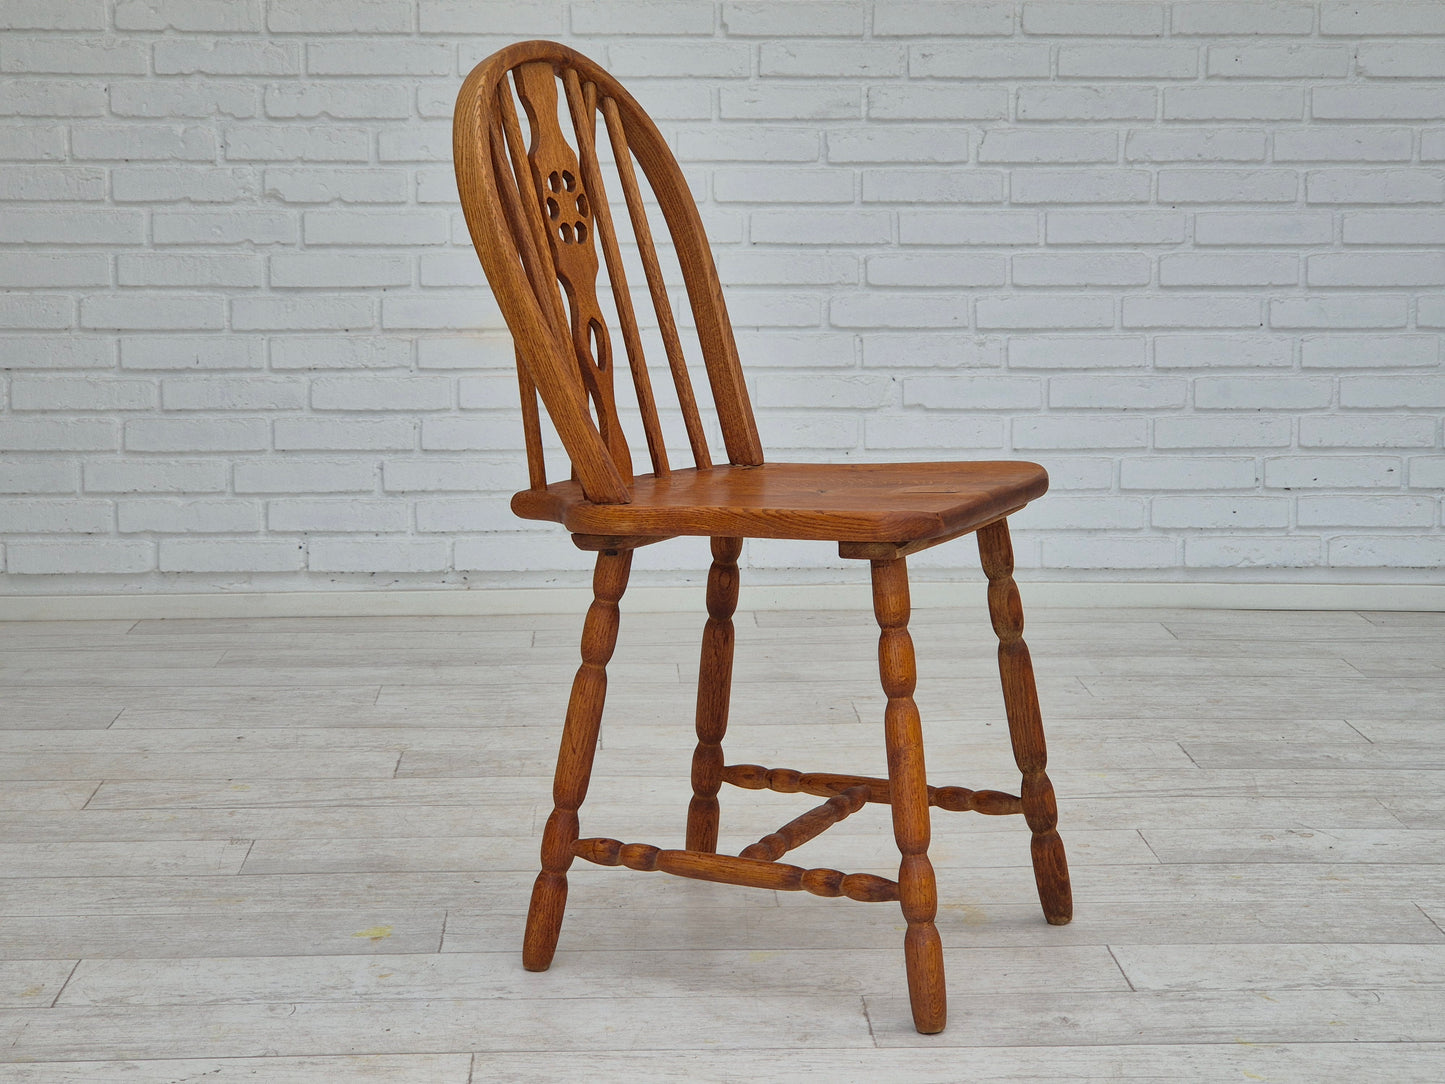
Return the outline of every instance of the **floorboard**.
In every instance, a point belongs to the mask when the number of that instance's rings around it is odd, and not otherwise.
[[[577,866],[554,968],[524,973],[517,953],[581,624],[579,615],[0,623],[0,1084],[215,1082],[433,1084],[580,1079],[636,1082],[859,1079],[918,1082],[991,1081],[1372,1080],[1438,1084],[1445,1042],[1445,614],[1060,609],[1029,613],[1028,624],[1077,906],[1071,926],[1047,927],[1037,909],[1025,829],[1015,818],[936,813],[932,833],[951,1006],[947,1032],[920,1038],[909,1024],[897,905],[867,905]],[[728,761],[869,775],[885,771],[872,614],[741,612]],[[699,619],[625,612],[583,832],[680,847],[688,798]],[[1016,789],[987,617],[920,608],[913,618],[930,782]],[[790,861],[893,875],[897,861],[886,808],[872,805],[794,853]],[[721,842],[735,851],[817,802],[808,797],[724,790]]]

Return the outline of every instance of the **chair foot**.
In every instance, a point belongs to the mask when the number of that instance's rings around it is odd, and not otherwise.
[[[550,967],[558,942],[568,891],[566,874],[544,871],[535,880],[525,928],[522,957],[524,969],[536,972],[545,971]]]
[[[606,666],[614,650],[619,624],[619,601],[626,588],[632,556],[631,550],[598,552],[594,577],[594,600],[585,619],[581,641],[582,662],[574,678],[554,778],[554,808],[545,826],[541,848],[541,870],[534,884],[523,943],[523,965],[529,971],[547,970],[556,948],[567,897],[567,872],[574,858],[573,846],[580,836],[578,810],[586,796],[599,732],[607,683]]]
[[[705,626],[701,653],[696,713],[697,744],[692,761],[692,783],[694,795],[689,804],[686,831],[687,850],[716,853],[720,815],[718,799],[724,763],[722,744],[728,721],[734,640],[733,617],[739,594],[738,560],[743,539],[735,537],[716,537],[711,540],[713,560],[708,579],[706,599],[709,616]]]
[[[904,946],[912,1013],[916,1029],[925,1035],[941,1032],[946,1024],[946,995],[941,940],[934,922],[937,908],[936,878],[927,851],[930,840],[929,802],[920,718],[913,696],[916,680],[916,662],[911,638],[907,630],[910,602],[905,558],[871,561],[874,609],[880,627],[879,662],[881,680],[888,702],[885,711],[885,730],[894,834],[901,856],[898,884],[901,908],[908,925]]]
[[[1047,921],[1055,925],[1067,924],[1072,918],[1072,894],[1064,847],[1056,829],[1057,809],[1053,786],[1046,772],[1047,753],[1030,654],[1022,635],[1024,621],[1021,600],[1013,575],[1013,555],[1007,520],[999,520],[980,529],[977,534],[982,565],[990,583],[988,595],[991,620],[999,640],[998,661],[1013,752],[1023,778],[1020,796],[1024,816],[1033,834],[1031,853],[1038,895]]]

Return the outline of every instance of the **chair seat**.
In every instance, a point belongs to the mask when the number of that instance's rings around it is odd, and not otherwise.
[[[634,479],[630,504],[603,504],[587,501],[578,482],[566,481],[515,494],[512,510],[523,518],[556,521],[575,534],[606,536],[677,536],[752,537],[849,542],[913,542],[961,534],[1017,510],[1047,491],[1048,479],[1044,467],[1028,462],[980,461],[956,463],[818,464],[775,463],[676,470],[661,476],[644,474]]]

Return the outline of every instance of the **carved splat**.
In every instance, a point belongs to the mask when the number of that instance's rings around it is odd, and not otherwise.
[[[599,430],[620,474],[629,483],[633,478],[630,452],[617,415],[614,389],[612,344],[595,288],[599,267],[596,245],[593,206],[583,181],[584,169],[559,125],[556,75],[550,62],[536,61],[519,65],[515,74],[518,96],[528,117],[532,137],[527,151],[533,183],[556,275],[566,295],[571,339],[585,388],[595,407]]]

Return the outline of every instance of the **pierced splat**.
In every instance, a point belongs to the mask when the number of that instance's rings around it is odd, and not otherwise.
[[[633,477],[629,449],[617,415],[614,388],[612,343],[595,289],[599,266],[591,201],[583,182],[583,168],[558,124],[558,98],[556,75],[550,62],[538,61],[520,65],[515,72],[517,92],[529,120],[532,139],[527,151],[536,197],[542,209],[543,222],[557,278],[565,291],[572,343],[585,388],[594,405],[599,431],[621,476],[629,483]],[[591,123],[592,111],[589,107],[585,121]]]

